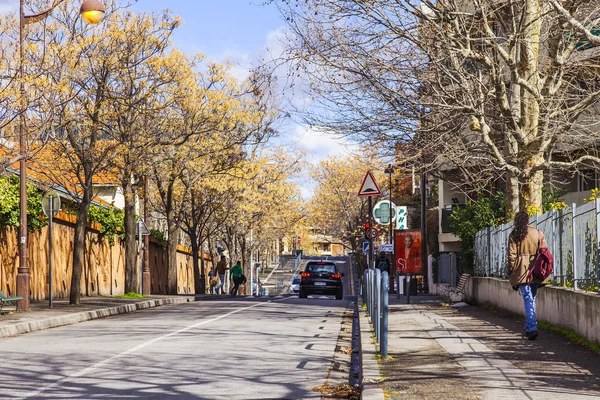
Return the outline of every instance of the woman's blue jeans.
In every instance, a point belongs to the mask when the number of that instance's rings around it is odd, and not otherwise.
[[[537,283],[532,283],[531,285],[525,284],[520,284],[519,287],[520,292],[523,298],[525,311],[525,323],[524,328],[526,332],[537,331],[536,313],[535,309],[536,309],[535,301],[537,293],[538,285]]]

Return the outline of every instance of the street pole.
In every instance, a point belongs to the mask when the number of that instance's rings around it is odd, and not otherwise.
[[[391,164],[388,166],[389,176],[389,209],[390,231],[390,244],[393,244],[393,223],[392,202],[392,180],[393,168]]]
[[[142,219],[138,219],[138,243],[139,277],[139,294],[143,294],[143,259],[142,236],[142,223],[143,223]]]
[[[53,306],[53,243],[52,234],[53,222],[54,202],[54,198],[52,195],[50,198],[50,206],[49,221],[48,230],[49,264],[49,307],[52,308]]]
[[[374,255],[372,231],[373,230],[372,215],[372,198],[370,195],[368,198],[368,213],[369,229],[368,233],[369,247],[369,252],[368,269],[374,269],[374,265],[373,260]]]
[[[254,293],[253,282],[254,282],[253,275],[253,253],[252,249],[253,235],[253,229],[251,226],[250,239],[250,279],[251,277],[250,286],[250,295],[254,297]]]
[[[422,238],[421,245],[422,272],[423,276],[423,284],[425,284],[425,279],[427,272],[428,267],[427,252],[427,222],[426,187],[427,174],[423,169],[421,176],[421,186],[420,190],[421,194],[421,234]]]
[[[149,296],[151,293],[151,279],[149,263],[149,235],[144,236],[143,264],[142,279],[143,285],[142,290],[143,288],[142,294],[145,296]],[[147,176],[144,176],[144,220],[147,225],[149,220],[148,193],[148,180]],[[202,276],[202,282],[204,282],[204,269],[201,274]],[[201,253],[203,255],[202,250]]]
[[[20,107],[19,130],[20,160],[19,164],[20,178],[20,207],[19,248],[19,266],[17,276],[17,285],[16,292],[18,296],[22,296],[22,300],[18,301],[18,309],[25,311],[29,311],[30,283],[30,275],[27,263],[27,225],[26,166],[25,115],[26,104],[25,99],[24,70],[24,30],[26,23],[24,11],[24,0],[20,0],[19,45],[19,56],[20,64],[19,68],[20,88]]]
[[[389,175],[389,230],[389,242],[392,246],[392,253],[389,257],[389,263],[390,267],[389,269],[390,273],[388,277],[393,281],[394,277],[392,274],[395,269],[395,258],[394,235],[394,222],[392,206],[392,177],[394,169],[392,164],[389,164],[385,171],[385,173]],[[392,281],[392,290],[394,289]]]

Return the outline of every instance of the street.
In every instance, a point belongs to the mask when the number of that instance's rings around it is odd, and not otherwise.
[[[34,333],[0,341],[3,370],[0,380],[1,398],[131,398],[148,399],[175,398],[213,399],[320,398],[321,394],[312,390],[326,383],[347,302],[324,297],[301,300],[294,297],[281,298],[245,298],[198,302],[143,311]]]

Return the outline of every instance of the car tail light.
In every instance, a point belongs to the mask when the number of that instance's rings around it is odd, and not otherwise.
[[[310,273],[306,272],[302,272],[301,277],[304,278],[310,277]]]
[[[335,279],[338,279],[342,276],[338,273],[335,273],[330,276]]]

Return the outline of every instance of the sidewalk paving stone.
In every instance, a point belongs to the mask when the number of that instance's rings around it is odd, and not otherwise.
[[[380,364],[383,381],[380,386],[386,394],[386,399],[563,399],[585,399],[600,398],[600,355],[580,345],[571,343],[564,337],[556,333],[540,329],[540,337],[535,341],[526,341],[521,334],[523,323],[520,317],[479,307],[451,308],[441,305],[441,299],[428,296],[411,296],[411,304],[407,304],[404,297],[398,300],[390,296],[389,321],[389,358]]]

